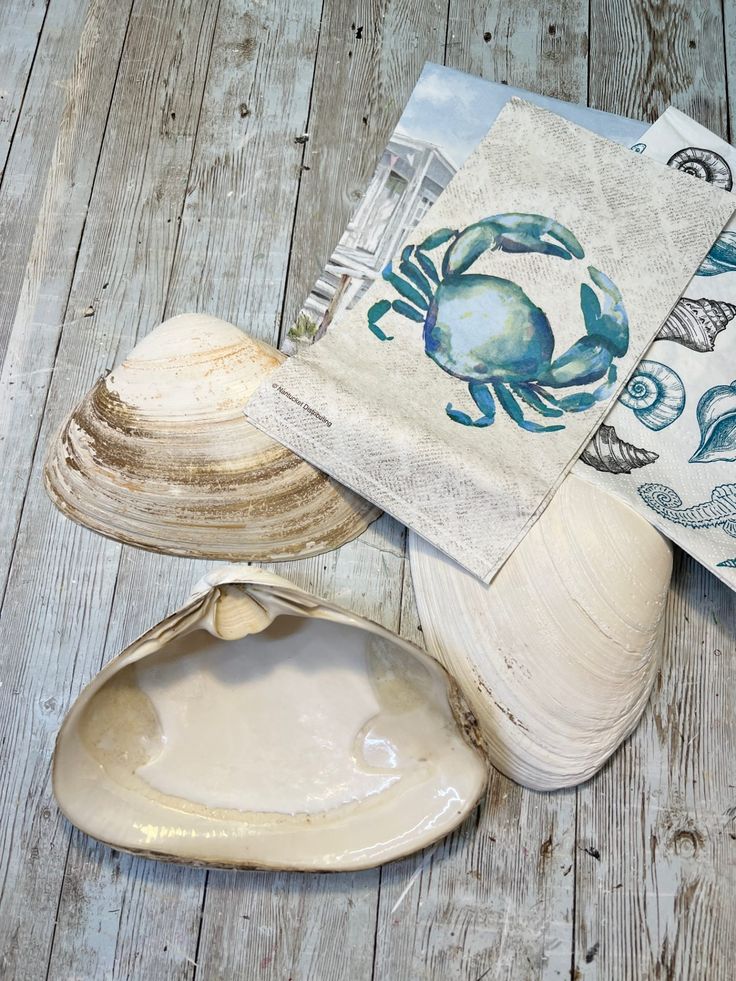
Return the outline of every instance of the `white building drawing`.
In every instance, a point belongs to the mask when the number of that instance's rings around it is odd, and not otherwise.
[[[318,339],[338,313],[353,306],[380,274],[386,264],[395,254],[408,233],[421,219],[453,176],[457,169],[436,145],[396,132],[386,148],[364,197],[304,306],[296,328],[289,335],[294,339],[306,339],[305,332]]]

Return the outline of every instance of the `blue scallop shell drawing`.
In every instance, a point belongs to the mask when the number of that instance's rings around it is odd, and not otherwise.
[[[685,388],[679,375],[671,368],[657,361],[642,360],[619,397],[619,402],[632,410],[642,424],[655,431],[663,429],[670,425],[681,415],[685,405],[686,397]]]
[[[677,524],[694,529],[721,527],[729,536],[736,537],[736,484],[719,485],[712,490],[710,500],[691,506],[683,507],[683,502],[675,490],[663,484],[648,483],[638,486],[638,492],[645,504],[661,516]]]
[[[736,380],[729,385],[717,385],[706,391],[699,401],[696,412],[697,421],[700,429],[700,445],[688,462],[693,463],[730,462],[736,460]]]

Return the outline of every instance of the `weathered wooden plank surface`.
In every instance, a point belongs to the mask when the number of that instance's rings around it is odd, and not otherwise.
[[[279,174],[287,187],[300,188],[289,279],[292,302],[297,309],[343,228],[355,203],[352,191],[364,185],[426,58],[441,57],[446,13],[435,5],[404,1],[400,3],[352,3],[327,5],[322,20],[311,111],[300,132],[288,136],[309,134],[304,155]],[[304,875],[266,875],[213,872],[209,874],[198,955],[198,976],[209,978],[253,977],[274,978],[369,978],[371,973],[380,872],[372,871],[357,874],[320,877]],[[385,516],[358,540],[327,556],[274,566],[274,570],[313,591],[343,603],[395,630],[399,627],[404,531]],[[273,291],[279,305],[257,321],[272,325],[282,310],[283,290]],[[247,296],[230,314],[243,325],[243,314],[249,312]],[[360,154],[345,154],[343,148],[359,142],[365,140]],[[283,128],[276,128],[273,141],[277,147],[284,144]],[[398,28],[405,23],[411,24],[411,45]],[[363,123],[369,105],[376,105],[376,119]],[[279,286],[283,282],[288,254],[285,248]],[[284,223],[282,207],[271,233]],[[336,101],[335,92],[344,89],[346,96]]]
[[[639,728],[599,775],[578,791],[574,977],[590,979],[622,978],[726,979],[733,977],[734,915],[736,908],[736,854],[730,834],[736,784],[733,754],[733,694],[736,677],[733,594],[692,560],[680,555],[675,570],[668,611],[663,667]],[[591,7],[591,59],[603,69],[591,72],[591,98],[599,108],[654,118],[670,101],[724,136],[726,132],[726,84],[720,4],[607,3]],[[629,43],[614,50],[613,33],[627,35]]]
[[[9,977],[36,978],[46,973],[70,832],[50,797],[49,764],[54,734],[68,705],[84,683],[100,668],[121,548],[73,526],[55,513],[40,484],[41,453],[36,455],[0,622],[0,720],[3,755],[17,765],[0,769],[0,876],[5,887],[0,902],[0,969]],[[187,180],[214,27],[215,9],[204,1],[164,0],[141,3],[134,9],[116,91],[73,282],[40,441],[43,447],[70,407],[99,374],[131,346],[140,323],[153,323],[162,316]],[[83,314],[93,304],[93,316]]]
[[[103,0],[92,0],[69,78],[60,87],[67,94],[35,228],[29,228],[32,239],[16,306],[9,299],[6,313],[10,326],[9,347],[0,378],[0,451],[4,463],[0,471],[0,498],[5,503],[0,512],[0,598],[4,593],[17,530],[49,388],[78,251],[121,54],[131,3],[110,4]]]
[[[588,0],[538,0],[522,3],[505,0],[493,0],[489,3],[479,3],[474,0],[451,0],[447,46],[447,64],[480,76],[572,102],[585,103],[587,98]]]
[[[73,72],[79,46],[79,41],[88,6],[88,0],[58,0],[50,5],[33,63],[33,67],[23,99],[23,111],[13,132],[13,140],[3,174],[0,198],[0,226],[3,232],[0,242],[0,367],[5,359],[10,328],[18,301],[58,133],[68,101],[66,86]],[[89,98],[89,91],[84,89],[83,98]]]
[[[41,450],[65,412],[97,376],[165,315],[195,308],[218,314],[269,340],[286,328],[343,227],[426,57],[449,65],[579,102],[600,107],[652,118],[668,99],[724,134],[728,118],[726,75],[736,63],[736,24],[729,4],[721,21],[721,5],[604,0],[590,6],[590,65],[587,60],[588,4],[577,0],[538,0],[529,4],[464,0],[298,0],[137,0],[128,25],[129,4],[51,0],[33,70],[21,43],[9,63],[8,83],[0,73],[0,91],[27,83],[0,198],[0,335],[10,344],[0,387],[0,435],[13,435],[3,448],[0,586],[10,572],[0,628],[0,974],[6,977],[97,978],[510,978],[730,978],[736,904],[734,596],[689,560],[680,560],[670,604],[666,665],[641,728],[597,778],[577,793],[532,794],[494,774],[486,801],[461,830],[434,849],[377,872],[333,877],[208,873],[123,857],[67,828],[50,797],[48,764],[54,735],[70,701],[101,664],[182,600],[206,564],[146,555],[97,538],[56,516],[39,486]],[[385,517],[357,541],[328,556],[275,569],[421,642],[401,528]],[[15,25],[41,25],[37,9],[23,6]],[[15,553],[12,546],[28,482]],[[0,151],[5,120],[0,99]]]
[[[735,611],[732,593],[690,558],[680,555],[670,597],[665,660],[650,705],[632,737],[592,783],[579,791],[575,977],[628,979],[661,978],[725,981],[734,977],[733,953],[736,948],[736,776],[733,753],[736,730],[736,657],[734,653]]]
[[[589,104],[594,107],[653,122],[671,103],[713,130],[725,135],[727,114],[722,6],[719,0],[704,0],[696,4],[683,0],[596,0],[590,4],[590,52],[591,62]]]
[[[383,869],[376,954],[376,977],[395,978],[556,978],[569,976],[573,929],[575,821],[575,791],[541,794],[526,791],[494,771],[485,800],[473,818],[436,849]],[[585,101],[587,78],[584,38],[587,22],[587,2],[476,5],[469,0],[451,0],[446,62],[451,66],[563,98]],[[422,644],[407,566],[401,627],[403,635]]]
[[[0,7],[0,183],[22,105],[28,80],[47,8],[43,0],[7,0]]]

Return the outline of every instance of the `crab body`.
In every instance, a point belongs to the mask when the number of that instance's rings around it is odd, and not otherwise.
[[[611,395],[617,375],[613,359],[624,355],[628,348],[628,320],[619,289],[607,276],[590,265],[589,274],[601,297],[586,283],[581,285],[580,300],[586,333],[558,358],[554,358],[555,336],[545,312],[514,282],[497,276],[466,271],[488,248],[511,252],[539,252],[562,259],[583,258],[584,251],[572,233],[558,222],[537,215],[507,214],[489,217],[461,231],[442,228],[417,245],[404,248],[397,272],[390,263],[382,273],[399,294],[398,300],[378,300],[368,311],[368,327],[380,341],[390,341],[378,322],[390,309],[423,326],[425,353],[445,372],[468,383],[469,394],[482,414],[476,419],[448,404],[445,411],[452,420],[463,425],[488,426],[494,422],[496,400],[520,427],[535,432],[565,428],[561,424],[545,425],[525,419],[520,401],[543,417],[559,417],[568,412],[582,411]],[[557,397],[547,390],[583,386],[605,379],[595,390]],[[449,242],[439,271],[428,253]]]
[[[424,324],[425,353],[443,370],[466,381],[490,381],[494,380],[523,381],[535,377],[550,361],[554,346],[554,336],[545,313],[531,301],[519,286],[499,277],[476,274],[465,274],[444,279],[438,286]]]

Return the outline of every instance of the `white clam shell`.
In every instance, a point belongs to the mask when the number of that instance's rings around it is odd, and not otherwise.
[[[44,473],[47,490],[55,504],[70,518],[110,538],[152,550],[181,555],[222,559],[271,561],[314,555],[337,547],[360,534],[379,513],[377,509],[247,423],[242,409],[260,382],[283,360],[283,355],[265,343],[250,338],[231,324],[205,315],[181,315],[161,324],[138,344],[124,362],[97,383],[74,410],[49,448]]]
[[[474,742],[474,722],[453,681],[433,658],[376,624],[328,604],[269,572],[235,565],[206,578],[183,608],[149,631],[106,666],[75,701],[59,733],[54,758],[53,789],[62,811],[77,827],[117,848],[164,859],[215,866],[313,870],[348,870],[368,867],[411,853],[449,832],[465,818],[484,791],[488,765]]]
[[[528,787],[545,790],[574,785],[590,778],[635,726],[648,699],[661,656],[664,611],[672,564],[671,548],[665,538],[624,503],[570,474],[538,521],[487,587],[413,533],[410,538],[411,569],[421,623],[429,648],[453,674],[475,714],[490,761],[507,776]]]

